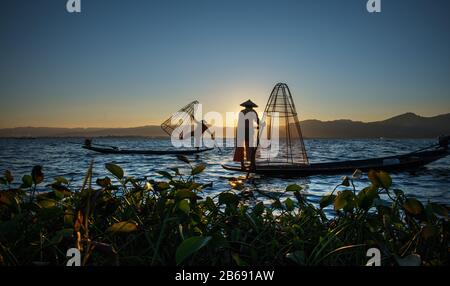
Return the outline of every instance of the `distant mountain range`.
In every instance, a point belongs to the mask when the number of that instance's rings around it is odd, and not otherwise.
[[[443,134],[450,135],[450,113],[431,117],[425,117],[419,116],[413,113],[406,113],[382,121],[368,122],[369,123],[347,120],[322,121],[314,120],[308,120],[301,122],[302,130],[305,137],[320,138],[377,138],[381,137],[392,138],[425,138],[436,137]]]
[[[305,138],[377,138],[381,137],[390,138],[425,138],[436,137],[443,134],[450,135],[450,113],[431,117],[423,117],[410,112],[381,121],[371,122],[364,122],[348,120],[321,121],[317,120],[306,120],[301,122],[302,131]],[[143,127],[125,128],[58,128],[36,127],[24,127],[0,129],[0,137],[4,138],[8,137],[17,138],[42,137],[147,137],[168,137],[161,129],[160,126],[141,126]]]

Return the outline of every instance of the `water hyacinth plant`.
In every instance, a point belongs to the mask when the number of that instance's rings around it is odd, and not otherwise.
[[[291,184],[283,191],[292,195],[283,201],[277,196],[270,197],[271,204],[261,202],[247,203],[254,190],[245,186],[246,182],[239,179],[230,180],[230,190],[213,197],[208,196],[204,189],[212,186],[197,183],[196,179],[205,170],[205,165],[193,165],[185,156],[179,156],[180,163],[188,167],[189,173],[184,173],[177,168],[159,172],[163,179],[138,179],[126,176],[121,167],[113,164],[104,165],[111,177],[92,179],[92,163],[88,169],[81,190],[71,190],[66,179],[59,177],[45,187],[48,191],[39,193],[35,190],[44,183],[43,167],[33,167],[31,175],[25,175],[19,188],[13,187],[15,178],[7,170],[0,179],[0,265],[67,265],[67,249],[76,248],[81,252],[81,265],[184,265],[230,266],[265,265],[365,265],[368,259],[366,253],[369,248],[378,248],[382,255],[381,265],[448,265],[449,228],[447,207],[436,203],[423,204],[417,200],[406,196],[401,190],[391,189],[392,181],[388,173],[372,171],[368,174],[370,185],[362,190],[355,190],[353,179],[362,175],[357,171],[352,178],[346,176],[333,192],[322,197],[318,207],[307,200],[301,186]],[[324,208],[334,208],[334,217],[326,216]]]

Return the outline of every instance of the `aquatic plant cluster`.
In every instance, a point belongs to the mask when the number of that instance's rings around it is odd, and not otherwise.
[[[381,252],[381,265],[449,265],[449,236],[448,207],[433,203],[423,204],[416,199],[408,197],[400,190],[391,190],[392,180],[388,173],[372,171],[367,175],[371,185],[357,192],[353,184],[353,177],[345,177],[332,193],[321,198],[319,207],[309,203],[300,185],[290,185],[283,191],[293,195],[286,199],[272,196],[269,204],[250,199],[256,191],[239,179],[230,180],[230,190],[210,198],[203,190],[208,186],[196,182],[206,165],[193,165],[185,156],[177,156],[187,173],[178,168],[159,172],[161,179],[139,179],[125,176],[121,167],[113,164],[104,165],[111,175],[92,181],[92,162],[88,169],[81,190],[72,191],[66,178],[58,177],[50,184],[44,186],[43,167],[35,166],[30,175],[23,176],[20,187],[15,188],[13,175],[7,170],[0,179],[0,265],[67,265],[67,250],[77,248],[81,254],[81,265],[184,265],[230,266],[343,265],[364,265],[368,262],[367,249],[376,248]],[[323,210],[328,207],[334,207],[334,217],[327,217]],[[47,192],[37,192],[38,187],[45,187]],[[357,170],[354,177],[361,175]]]

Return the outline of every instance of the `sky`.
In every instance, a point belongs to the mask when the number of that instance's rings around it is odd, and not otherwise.
[[[66,127],[126,127],[159,124],[171,114],[192,100],[200,100],[204,112],[213,111],[221,113],[240,110],[240,102],[251,99],[259,105],[258,111],[262,111],[275,84],[284,81],[291,89],[300,119],[377,121],[406,112],[429,116],[450,112],[450,0],[381,0],[382,13],[367,13],[365,0],[121,0],[81,0],[82,13],[69,14],[66,10],[66,0],[3,0],[0,9],[0,128],[27,126]]]

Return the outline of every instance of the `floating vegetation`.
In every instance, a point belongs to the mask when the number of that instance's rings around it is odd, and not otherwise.
[[[362,175],[356,171],[353,177],[345,177],[333,192],[322,197],[319,206],[309,203],[300,185],[290,185],[283,191],[293,195],[287,198],[272,196],[269,204],[260,202],[247,204],[250,192],[242,179],[230,179],[230,190],[211,198],[203,190],[212,186],[196,183],[196,177],[201,176],[206,165],[194,165],[184,156],[177,157],[189,172],[185,175],[177,168],[159,172],[163,179],[156,180],[129,178],[120,166],[107,163],[105,167],[111,177],[92,179],[92,163],[87,171],[81,190],[71,191],[68,180],[59,177],[44,187],[44,168],[35,166],[30,175],[23,176],[21,185],[16,189],[13,175],[7,170],[0,179],[0,265],[66,265],[68,249],[77,248],[81,254],[81,265],[206,265],[211,266],[282,265],[365,265],[369,259],[367,250],[375,248],[381,252],[381,265],[448,265],[449,226],[447,206],[433,203],[424,204],[396,189],[391,189],[392,181],[388,173],[373,171],[369,173],[369,186],[361,190],[355,190],[353,179]],[[334,217],[325,216],[324,208],[334,207]],[[47,192],[37,192],[38,187],[46,188]]]

